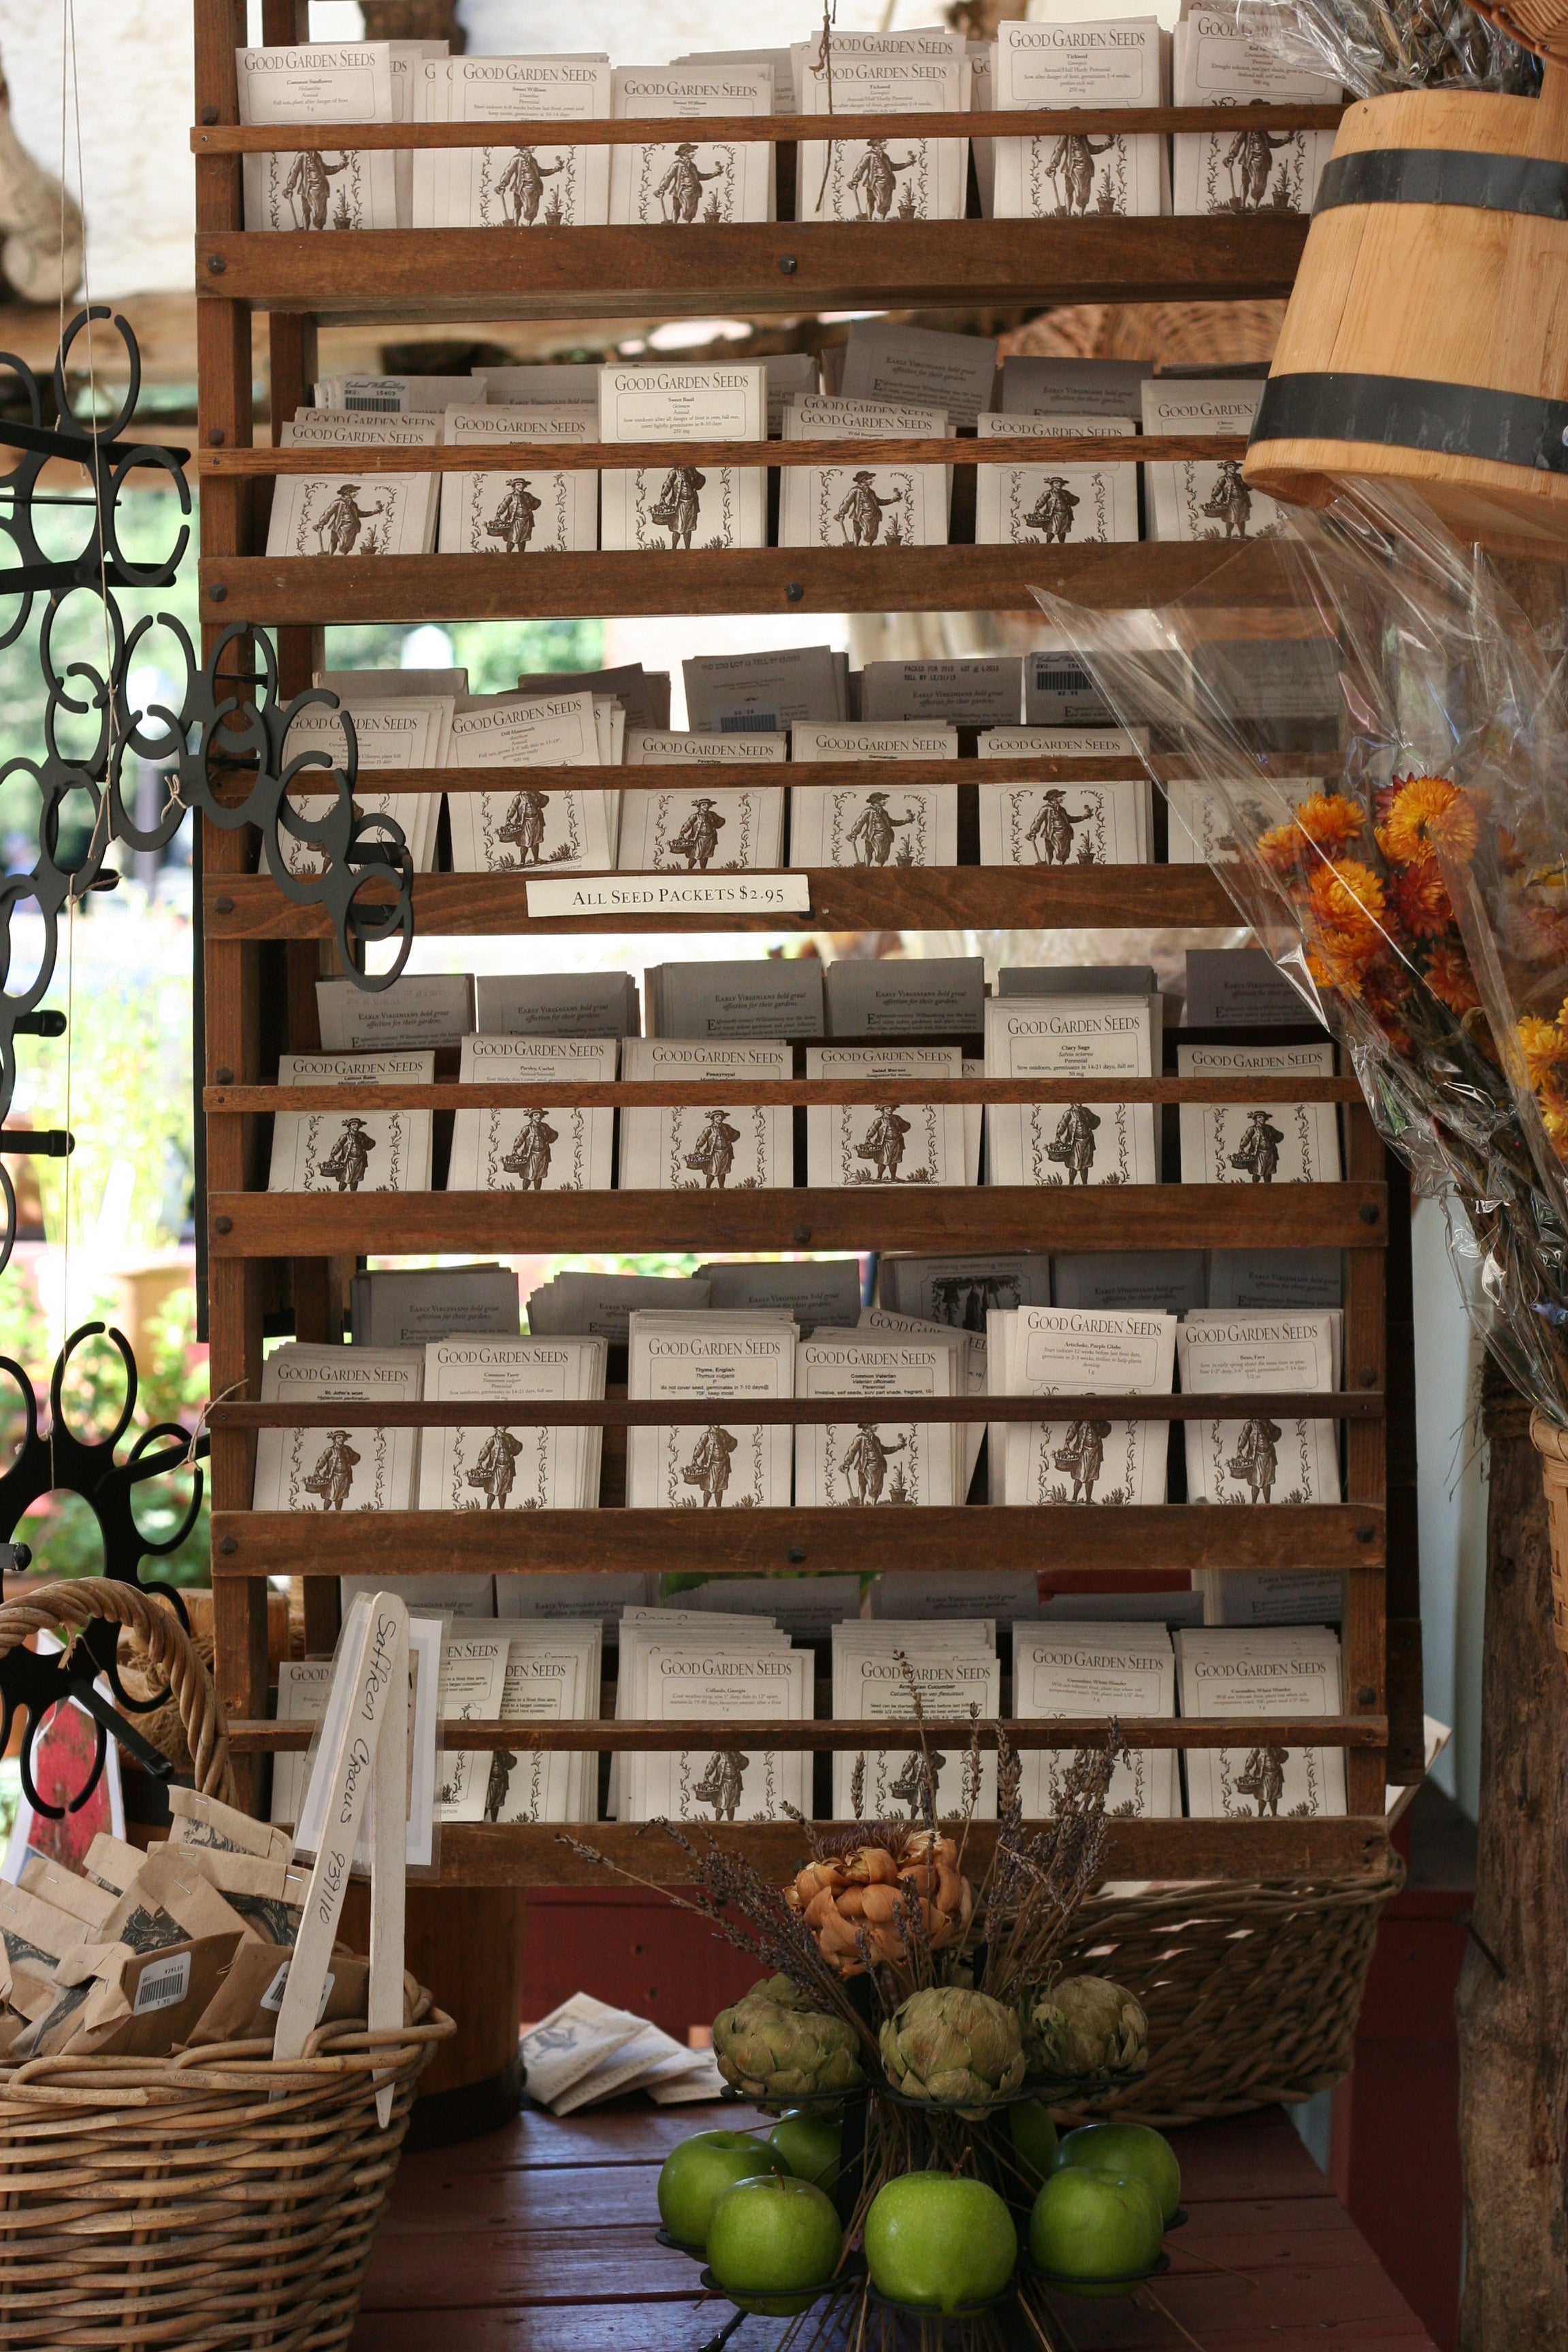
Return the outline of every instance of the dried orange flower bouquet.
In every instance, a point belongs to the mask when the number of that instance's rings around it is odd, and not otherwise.
[[[1203,822],[1215,866],[1244,919],[1301,989],[1304,1004],[1344,1040],[1380,1131],[1411,1169],[1417,1192],[1443,1198],[1471,1313],[1510,1381],[1558,1423],[1568,1424],[1568,709],[1555,649],[1530,623],[1479,551],[1459,547],[1413,499],[1348,484],[1325,511],[1293,510],[1289,530],[1210,575],[1193,600],[1148,615],[1101,615],[1040,595],[1122,723],[1153,729],[1150,773],[1171,791],[1170,825]],[[1258,646],[1216,644],[1214,608],[1258,605],[1261,561],[1271,565],[1269,632],[1305,649],[1332,685],[1339,719],[1308,729],[1258,695]]]

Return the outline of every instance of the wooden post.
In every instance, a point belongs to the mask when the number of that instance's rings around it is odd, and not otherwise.
[[[1460,2352],[1562,2352],[1568,2333],[1568,1678],[1552,1641],[1549,1537],[1539,1460],[1528,1434],[1529,1410],[1488,1362],[1482,1409],[1490,1446],[1479,1854],[1472,1934],[1457,1995],[1460,2066],[1460,2140],[1465,2179],[1465,2281],[1460,2316]]]

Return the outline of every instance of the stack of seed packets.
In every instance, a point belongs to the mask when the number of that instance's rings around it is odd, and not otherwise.
[[[983,1396],[988,1393],[986,1334],[984,1329],[973,1330],[882,1307],[863,1308],[858,1326],[864,1331],[929,1344],[943,1341],[956,1348],[952,1395]],[[952,1423],[955,1457],[953,1501],[964,1502],[977,1465],[985,1426],[978,1423]]]
[[[991,1312],[987,1369],[993,1395],[1048,1397],[1054,1393],[1093,1398],[1169,1394],[1173,1387],[1178,1318],[1171,1313],[1113,1313],[1038,1307]],[[1145,1505],[1164,1503],[1167,1485],[1168,1434],[1166,1423],[1113,1419],[1096,1412],[1085,1419],[993,1423],[993,1453],[1004,1430],[1005,1490],[991,1500],[1009,1505]]]
[[[617,864],[620,872],[730,872],[775,868],[783,859],[784,785],[759,783],[754,787],[727,787],[710,792],[689,788],[633,791],[624,795]],[[728,735],[684,733],[631,726],[626,734],[625,765],[706,766],[717,764],[782,765],[788,740],[783,730]]]
[[[1243,110],[1250,104],[1336,104],[1342,94],[1337,81],[1281,62],[1266,38],[1249,32],[1233,10],[1196,5],[1184,13],[1172,37],[1173,86],[1177,107],[1213,106],[1217,110],[1214,131],[1175,133],[1173,143],[1173,209],[1177,215],[1271,215],[1311,213],[1321,176],[1334,150],[1335,131],[1274,131],[1247,126]]]
[[[442,1716],[533,1723],[599,1719],[603,1632],[598,1619],[562,1616],[528,1622],[513,1616],[456,1618],[446,1631],[442,1671]],[[447,1810],[444,1817],[502,1823],[523,1822],[588,1822],[597,1819],[597,1754],[539,1750],[521,1743],[515,1748],[475,1751],[468,1763],[461,1814]],[[458,1666],[490,1672],[492,1652],[499,1660],[499,1672],[483,1687],[484,1705],[451,1706]]]
[[[994,1621],[936,1620],[858,1620],[835,1626],[832,1640],[833,1714],[836,1722],[910,1722],[914,1716],[911,1677],[927,1720],[963,1723],[974,1708],[982,1720],[998,1717],[1002,1688]],[[835,1750],[833,1761],[833,1819],[921,1821],[926,1813],[925,1762],[919,1749]],[[931,1742],[931,1764],[939,1819],[994,1818],[996,1802],[995,1750],[981,1752],[975,1775],[966,1737]]]
[[[391,45],[384,42],[241,47],[236,51],[239,122],[274,125],[289,130],[395,121]],[[395,228],[398,225],[393,151],[353,149],[325,139],[319,149],[247,154],[242,159],[245,227],[248,231],[311,231]]]
[[[1182,1322],[1176,1341],[1182,1387],[1185,1392],[1334,1393],[1341,1386],[1343,1311],[1262,1314],[1210,1310],[1190,1312]],[[1342,1496],[1337,1423],[1330,1420],[1277,1422],[1264,1410],[1240,1421],[1188,1421],[1184,1426],[1189,1500],[1221,1504],[1339,1503]]]
[[[795,1433],[795,1497],[797,1507],[951,1507],[965,1499],[963,1425],[921,1421],[919,1400],[963,1394],[966,1367],[963,1335],[938,1328],[921,1336],[897,1335],[883,1327],[817,1335],[796,1345],[795,1395],[804,1399],[845,1398],[853,1405],[843,1423],[797,1424]]]
[[[421,1440],[419,1507],[426,1511],[590,1509],[598,1506],[603,1429],[563,1423],[529,1424],[525,1412],[513,1410],[529,1402],[560,1404],[604,1399],[607,1342],[591,1337],[510,1338],[454,1336],[426,1344],[424,1396],[434,1403],[481,1402],[495,1409],[494,1423],[426,1428]]]
[[[1051,1261],[1046,1255],[1009,1252],[936,1257],[881,1255],[879,1262],[879,1297],[880,1306],[897,1314],[950,1326],[984,1339],[990,1309],[1051,1304]]]
[[[359,693],[341,698],[336,711],[314,701],[300,709],[289,724],[283,752],[285,766],[305,757],[311,764],[344,772],[351,728],[356,760],[353,807],[359,816],[389,820],[401,828],[415,874],[434,871],[440,795],[436,793],[367,792],[362,788],[367,776],[446,765],[455,708],[454,697],[389,695],[382,700]],[[313,879],[326,871],[325,849],[279,823],[279,837],[285,870],[292,877]],[[339,795],[290,794],[289,806],[304,825],[321,826],[339,803]],[[270,850],[263,838],[262,870],[270,872]]]
[[[451,404],[483,397],[482,385],[475,376],[426,376],[379,374],[318,378],[312,387],[317,409],[351,413],[439,415]]]
[[[826,786],[793,782],[790,795],[790,863],[793,867],[953,866],[958,861],[958,785],[952,784]],[[958,730],[947,724],[889,724],[858,721],[836,725],[797,724],[791,729],[792,766],[841,760],[878,763],[918,760],[957,761]]]
[[[700,138],[701,118],[771,116],[775,104],[772,65],[764,63],[712,66],[691,63],[615,68],[612,75],[612,112],[614,119],[690,118],[694,135],[671,144],[616,147],[610,151],[610,224],[666,226],[679,228],[773,220],[775,216],[774,147],[767,142],[720,143]]]
[[[598,972],[479,976],[475,982],[475,1027],[484,1035],[515,1034],[545,1037],[623,1037],[639,1033],[640,1005],[637,982],[628,972],[613,971]]]
[[[935,1104],[913,1099],[892,1105],[811,1105],[806,1113],[808,1184],[814,1188],[978,1183],[981,1124],[962,1103]],[[807,1079],[871,1078],[911,1082],[912,1096],[921,1078],[957,1079],[963,1076],[963,1056],[960,1045],[875,1045],[807,1046]]]
[[[764,1609],[732,1612],[720,1607],[654,1606],[633,1601],[622,1609],[619,1624],[615,1721],[628,1722],[646,1717],[646,1652],[659,1643],[689,1644],[710,1655],[730,1648],[747,1657],[764,1650],[773,1657],[791,1654],[791,1638]],[[606,1819],[627,1818],[632,1757],[617,1751],[611,1753],[607,1779]],[[805,1719],[812,1719],[809,1704]]]
[[[443,1339],[456,1332],[512,1337],[521,1329],[518,1277],[513,1269],[491,1263],[448,1265],[432,1270],[387,1269],[354,1275],[351,1279],[350,1300],[351,1334],[355,1346],[424,1347],[431,1339]]]
[[[620,797],[615,791],[541,789],[521,781],[516,791],[452,793],[448,804],[455,872],[605,871],[613,869]],[[543,765],[599,766],[609,762],[604,729],[594,694],[586,690],[553,696],[476,698],[457,712],[452,724],[449,758],[452,767],[519,768]],[[606,699],[604,718],[613,720]]]
[[[1140,536],[1137,466],[1128,463],[1055,463],[1048,448],[1042,448],[1038,461],[1026,465],[986,464],[977,467],[975,540],[980,544],[1075,545],[1137,541]],[[987,414],[978,418],[978,438],[1029,436],[1045,442],[1084,436],[1135,437],[1136,428],[1129,419],[1099,416],[1025,416]]]
[[[1152,787],[1147,778],[1098,781],[1090,769],[1083,781],[979,786],[980,851],[982,866],[1096,866],[1148,863],[1152,857]],[[979,735],[980,758],[1061,760],[1134,757],[1148,747],[1148,730],[994,727]]]
[[[871,450],[864,467],[799,467],[782,470],[779,545],[800,548],[845,546],[862,549],[945,545],[948,540],[951,468],[942,465],[879,466]],[[842,395],[804,394],[788,401],[783,414],[783,440],[942,439],[955,430],[942,408]]]
[[[628,1396],[634,1401],[712,1403],[714,1421],[635,1427],[628,1432],[626,1500],[629,1508],[685,1509],[784,1508],[790,1504],[793,1436],[789,1424],[751,1423],[745,1417],[746,1400],[783,1400],[794,1395],[795,1326],[786,1315],[660,1310],[633,1310],[629,1325]]]
[[[416,1428],[371,1426],[350,1429],[268,1428],[258,1431],[252,1506],[258,1510],[339,1512],[411,1509],[414,1506],[420,1436]],[[413,1403],[423,1394],[424,1351],[289,1342],[274,1349],[262,1366],[261,1400],[264,1404]]]
[[[276,479],[265,551],[269,557],[300,558],[426,554],[435,550],[439,505],[437,474],[381,472],[354,467],[353,456],[338,454],[321,475],[281,475]],[[441,444],[442,417],[343,413],[304,407],[281,427],[280,446],[327,447],[338,452],[389,447],[433,447]]]
[[[797,110],[802,116],[885,113],[893,118],[887,135],[862,140],[803,140],[798,150],[796,211],[797,219],[898,224],[903,221],[963,219],[967,194],[968,141],[922,138],[915,133],[909,119],[921,113],[967,111],[970,95],[968,45],[961,33],[924,28],[904,32],[833,33],[825,57],[822,35],[790,47]]]
[[[777,1260],[711,1261],[699,1268],[699,1276],[709,1283],[710,1305],[727,1310],[760,1308],[790,1315],[805,1338],[819,1328],[853,1329],[860,1317],[861,1285],[859,1259],[853,1257]]]
[[[592,551],[598,546],[598,478],[591,469],[519,472],[510,469],[443,474],[440,478],[438,549],[441,553],[525,554]],[[529,403],[479,404],[471,394],[467,403],[446,409],[443,438],[447,446],[527,442],[588,444],[596,436],[596,413],[590,403]]]
[[[760,1042],[822,1035],[824,1027],[823,964],[817,956],[678,962],[648,967],[644,974],[651,1036],[665,1040],[721,1040]]]
[[[739,464],[714,467],[682,466],[639,470],[605,469],[601,479],[601,546],[609,551],[759,548],[766,544],[765,471]],[[616,362],[603,366],[599,378],[599,438],[605,444],[670,441],[763,443],[766,436],[766,381],[762,362],[689,365],[636,366]]]
[[[494,1721],[500,1715],[509,1646],[504,1635],[469,1621],[456,1621],[442,1633],[437,1713],[441,1721]],[[443,1749],[438,1756],[436,1800],[442,1822],[478,1822],[484,1818],[490,1755],[486,1749]]]
[[[563,1088],[563,1105],[542,1109],[473,1108],[455,1114],[447,1191],[584,1191],[612,1188],[615,1110],[571,1104],[574,1083],[611,1084],[617,1075],[618,1043],[614,1037],[545,1038],[523,1035],[480,1035],[465,1036],[460,1045],[460,1084],[545,1084]]]
[[[688,2049],[647,2021],[578,1992],[523,2034],[520,2046],[530,2097],[558,2116],[645,2089],[659,2104],[715,2098],[723,2086],[710,2052]]]
[[[1169,39],[1153,16],[1080,23],[1002,22],[996,29],[994,106],[998,111],[1160,106],[1166,102]],[[1158,134],[1063,134],[1058,137],[995,140],[994,209],[996,218],[1102,219],[1131,215],[1156,215],[1172,209],[1164,139]]]
[[[1285,527],[1286,512],[1275,500],[1251,488],[1243,478],[1243,457],[1144,465],[1149,536],[1152,541],[1188,543],[1212,540],[1238,543],[1277,535]],[[1262,380],[1219,377],[1209,379],[1157,379],[1142,385],[1142,427],[1145,436],[1248,435],[1264,389]]]
[[[1191,1718],[1338,1717],[1342,1711],[1342,1666],[1340,1639],[1330,1628],[1303,1626],[1226,1630],[1179,1628],[1173,1633],[1180,1714]],[[1188,1815],[1194,1819],[1309,1819],[1347,1812],[1344,1749],[1292,1748],[1267,1738],[1258,1744],[1183,1751]]]
[[[406,973],[377,991],[366,991],[347,978],[316,981],[315,991],[321,1045],[327,1052],[457,1046],[474,1028],[474,997],[472,975],[461,973]]]
[[[608,219],[609,151],[604,146],[526,143],[526,134],[496,147],[416,150],[412,173],[412,226],[416,228],[498,227],[519,231],[602,225]],[[488,55],[429,59],[415,69],[415,121],[517,124],[535,121],[605,121],[610,116],[610,69],[607,58],[588,56],[503,57]]]
[[[697,1312],[709,1305],[709,1284],[696,1277],[671,1277],[564,1272],[531,1293],[528,1304],[530,1332],[534,1336],[587,1333],[623,1347],[629,1343],[629,1315],[636,1308],[668,1307]]]
[[[791,1646],[788,1635],[764,1618],[751,1617],[742,1626],[710,1612],[698,1612],[697,1625],[652,1624],[639,1613],[622,1622],[616,1713],[630,1721],[712,1723],[751,1720],[785,1724],[812,1720],[814,1653]],[[623,1818],[640,1822],[657,1819],[721,1822],[770,1821],[811,1811],[811,1754],[748,1745],[747,1749],[629,1752],[622,1764]]]
[[[1342,1171],[1337,1106],[1332,1103],[1279,1103],[1251,1108],[1242,1101],[1226,1105],[1182,1103],[1179,1109],[1183,1182],[1271,1184],[1339,1181]],[[1177,1072],[1182,1078],[1237,1077],[1243,1094],[1247,1077],[1332,1077],[1335,1048],[1330,1041],[1300,1045],[1242,1045],[1189,1043],[1177,1040]]]
[[[987,1000],[985,1007],[985,1076],[995,1079],[1045,1077],[1082,1080],[1085,1098],[1065,1105],[991,1105],[986,1108],[987,1175],[993,1184],[1059,1186],[1155,1183],[1160,1178],[1154,1105],[1094,1098],[1096,1078],[1153,1076],[1160,1054],[1161,999],[1154,996],[1079,996],[1036,1000],[1005,996]]]
[[[1163,1622],[1080,1622],[1015,1628],[1012,1712],[1020,1722],[1060,1717],[1100,1717],[1147,1720],[1174,1717],[1174,1662],[1170,1633]],[[1151,1748],[1124,1751],[1114,1766],[1105,1812],[1119,1818],[1180,1818],[1181,1809],[1174,1749]],[[1058,1811],[1062,1784],[1074,1765],[1074,1748],[1020,1750],[1022,1805],[1026,1819],[1049,1819]]]
[[[729,1044],[720,1040],[627,1037],[622,1046],[622,1076],[628,1082],[668,1081],[687,1097],[669,1105],[628,1108],[623,1112],[617,1185],[624,1190],[744,1191],[790,1187],[794,1181],[793,1118],[789,1107],[746,1104],[748,1082],[787,1082],[793,1076],[793,1052],[784,1041]]]
[[[431,1187],[432,1114],[416,1109],[363,1113],[284,1111],[275,1112],[268,1190],[273,1192],[426,1192]],[[279,1055],[279,1087],[428,1086],[434,1082],[435,1054],[430,1052]]]

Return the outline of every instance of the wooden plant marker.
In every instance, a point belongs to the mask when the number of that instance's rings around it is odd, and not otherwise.
[[[273,2053],[280,2062],[300,2057],[315,2027],[365,1809],[374,1795],[368,2021],[371,2031],[395,2031],[403,2022],[406,1807],[408,1779],[408,1617],[405,1603],[395,1594],[379,1592],[351,1619],[335,1675],[333,1696],[344,1693],[344,1703],[327,1706],[328,1734],[319,1753],[317,1769],[327,1773],[324,1818],[276,2032]],[[389,2081],[377,2089],[377,2120],[384,2129],[390,2121],[393,2087]]]

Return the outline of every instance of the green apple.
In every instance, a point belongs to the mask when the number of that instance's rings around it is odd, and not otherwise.
[[[841,2154],[842,2116],[795,2110],[784,2116],[768,2135],[768,2144],[783,2157],[792,2174],[831,2193],[837,2182]]]
[[[1153,2192],[1143,2179],[1066,2164],[1047,2179],[1035,2202],[1029,2223],[1029,2252],[1034,2264],[1078,2293],[1110,2296],[1131,2289],[1091,2283],[1110,2280],[1133,2280],[1150,2271],[1159,2257],[1163,2232],[1163,2218]]]
[[[1161,2207],[1163,2224],[1168,2228],[1180,2205],[1181,2178],[1179,2164],[1170,2143],[1153,2128],[1135,2123],[1092,2123],[1074,2129],[1062,2139],[1054,2164],[1046,2169],[1071,2166],[1144,2179]]]
[[[709,2266],[716,2282],[743,2309],[782,2318],[805,2310],[831,2278],[841,2250],[842,2230],[831,2200],[809,2180],[773,2176],[742,2180],[721,2195],[709,2223],[707,2244]]]
[[[699,2133],[680,2142],[665,2160],[658,2180],[658,2201],[662,2221],[670,2237],[682,2246],[705,2250],[710,2215],[720,2198],[738,2181],[771,2173],[781,2174],[787,2169],[784,2158],[754,2135],[720,2130]]]
[[[891,2301],[924,2305],[948,2314],[962,2305],[985,2302],[1001,2293],[1012,2274],[1017,2252],[1016,2231],[1004,2200],[993,2189],[976,2179],[930,2171],[907,2174],[885,2183],[873,2201],[864,2227],[864,2250],[871,2281]]]
[[[1017,2102],[1008,2109],[1008,2122],[1013,2148],[1032,2200],[1058,2160],[1058,2136],[1048,2109],[1037,2099]]]

